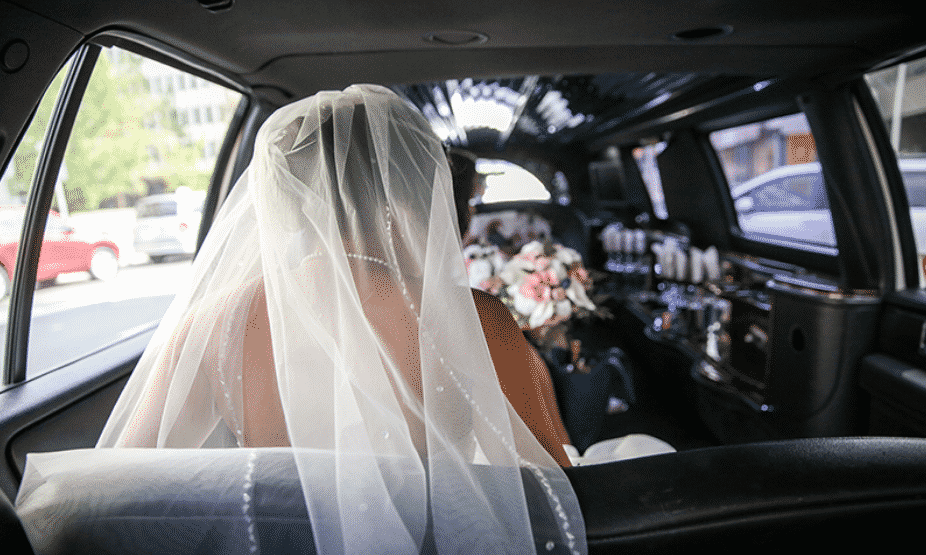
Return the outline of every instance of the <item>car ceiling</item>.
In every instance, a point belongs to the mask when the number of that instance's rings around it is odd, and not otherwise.
[[[884,60],[906,55],[926,42],[926,32],[908,1],[865,2],[726,0],[704,2],[668,1],[439,0],[435,2],[364,0],[317,1],[267,0],[166,0],[159,2],[132,2],[108,0],[14,0],[16,4],[89,36],[105,31],[130,32],[170,45],[243,82],[273,106],[326,89],[342,88],[357,81],[386,84],[424,111],[437,127],[445,125],[447,142],[494,150],[513,146],[560,145],[575,142],[601,147],[612,137],[644,122],[663,119],[707,100],[797,78],[854,74]],[[454,117],[457,107],[491,97],[499,100],[513,116],[491,132],[467,127]]]

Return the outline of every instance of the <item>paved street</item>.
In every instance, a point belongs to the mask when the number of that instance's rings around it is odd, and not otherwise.
[[[157,323],[169,305],[177,289],[189,277],[190,261],[184,260],[159,264],[147,264],[124,267],[113,281],[107,282],[92,280],[87,273],[82,272],[60,276],[54,285],[40,287],[36,292],[31,330],[28,369],[31,376],[86,354]],[[0,325],[0,332],[5,339],[9,299],[4,299],[0,304],[0,311],[3,321]]]

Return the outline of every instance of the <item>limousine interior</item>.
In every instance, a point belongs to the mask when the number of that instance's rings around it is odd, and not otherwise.
[[[32,552],[13,508],[28,453],[92,447],[177,286],[188,276],[188,259],[155,265],[131,247],[136,200],[184,187],[208,192],[200,232],[201,243],[217,210],[247,164],[257,129],[276,107],[317,92],[363,82],[386,85],[421,111],[448,146],[477,156],[486,191],[472,202],[477,220],[515,218],[544,221],[549,239],[577,250],[595,279],[593,293],[608,313],[577,321],[571,331],[581,339],[585,366],[606,374],[606,390],[559,396],[562,411],[595,421],[566,420],[570,430],[594,430],[590,442],[642,432],[665,440],[678,452],[566,469],[581,502],[591,553],[677,551],[690,548],[853,548],[917,544],[926,511],[926,401],[926,272],[919,210],[924,200],[900,169],[926,157],[926,30],[909,2],[722,2],[482,1],[393,1],[177,0],[170,2],[0,0],[0,204],[27,207],[9,296],[2,300],[4,341],[0,390],[0,541],[22,553]],[[36,272],[50,209],[78,226],[103,232],[120,248],[120,273],[105,285],[78,271],[37,285]],[[750,181],[798,164],[816,164],[820,174],[792,176],[761,188],[745,203],[730,192]],[[519,194],[514,171],[529,173],[538,195]],[[501,237],[516,249],[523,235]],[[584,379],[574,367],[565,381]]]

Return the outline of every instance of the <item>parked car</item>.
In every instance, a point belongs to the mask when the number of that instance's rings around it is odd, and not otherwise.
[[[119,270],[119,250],[114,242],[98,237],[87,236],[66,223],[58,213],[52,211],[48,217],[36,274],[36,281],[40,282],[53,280],[60,274],[83,271],[89,272],[93,278],[105,281],[113,279]],[[19,248],[19,235],[23,227],[24,207],[0,207],[0,296],[4,297],[9,294]]]
[[[835,7],[831,1],[631,2],[519,0],[417,2],[358,0],[325,3],[282,0],[205,0],[161,3],[118,0],[0,0],[0,170],[19,163],[10,194],[29,199],[26,235],[41,243],[43,215],[63,187],[69,200],[92,202],[96,183],[125,183],[128,189],[150,175],[207,168],[210,189],[201,224],[205,230],[247,166],[259,127],[277,107],[316,93],[360,83],[382,83],[418,108],[444,142],[485,159],[510,161],[532,172],[554,199],[478,206],[479,213],[515,209],[544,216],[554,237],[583,254],[586,268],[604,275],[600,291],[611,316],[578,323],[587,367],[607,367],[619,401],[599,429],[601,439],[639,432],[657,436],[679,449],[676,453],[566,470],[582,507],[590,552],[901,550],[920,543],[926,505],[926,290],[922,289],[922,193],[904,180],[926,151],[926,26],[908,1],[856,2]],[[0,503],[17,497],[28,453],[94,447],[118,397],[154,331],[135,322],[104,345],[85,346],[37,376],[28,365],[32,299],[23,287],[10,300],[0,399]],[[241,512],[241,491],[215,480],[201,480],[204,504],[163,496],[172,468],[137,486],[123,508],[143,507],[160,520],[171,509],[186,537],[194,510]],[[611,230],[642,230],[664,257],[670,243],[682,264],[710,253],[717,279],[669,276],[651,265],[653,250],[606,252],[600,235]],[[301,505],[301,489],[253,481],[242,460],[243,483],[255,485],[254,503],[270,521]],[[0,510],[0,535],[9,551],[31,552],[13,512]],[[742,163],[758,168],[810,160],[730,190]],[[207,554],[244,541],[212,533],[198,550]],[[22,271],[42,279],[40,257],[21,248]],[[78,178],[81,171],[96,171],[110,159],[118,179]],[[235,497],[226,504],[210,503],[208,483]],[[88,160],[68,164],[68,181],[57,177],[64,158],[74,151]],[[260,547],[270,551],[279,537],[257,525]],[[94,80],[123,70],[135,72],[107,88]],[[225,142],[198,137],[205,128],[220,128]],[[152,139],[173,129],[183,133],[155,148]],[[626,270],[625,275],[606,273],[609,255]],[[801,126],[763,124],[781,118],[801,119]],[[80,328],[54,331],[81,342]],[[796,198],[784,181],[803,180]],[[240,102],[212,102],[231,91]],[[104,119],[111,107],[130,115]],[[138,161],[129,172],[114,162]],[[128,530],[122,546],[136,546]],[[112,140],[112,157],[99,145]],[[85,545],[63,539],[76,552]],[[100,120],[78,122],[85,112]],[[76,135],[81,149],[67,150]]]
[[[746,232],[771,235],[826,246],[837,246],[826,189],[820,164],[814,162],[784,166],[762,174],[733,188],[731,193],[741,229]],[[910,207],[917,251],[921,259],[926,255],[926,159],[900,159],[899,165]]]
[[[153,262],[157,263],[172,255],[191,255],[195,252],[202,215],[205,192],[184,190],[179,192],[149,196],[140,199],[136,205],[136,225],[134,229],[134,247],[136,251],[147,254]]]

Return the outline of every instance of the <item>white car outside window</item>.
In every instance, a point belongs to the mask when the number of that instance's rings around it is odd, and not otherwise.
[[[761,175],[733,188],[732,195],[741,230],[747,233],[766,235],[825,246],[837,246],[820,164],[814,162],[781,167]],[[917,250],[921,260],[926,254],[926,159],[906,159],[899,162],[908,197]]]
[[[136,251],[147,254],[153,262],[157,263],[172,255],[190,255],[195,252],[205,196],[205,191],[191,191],[187,189],[181,189],[174,193],[154,195],[141,199],[136,206],[136,225],[134,233],[134,247]]]

